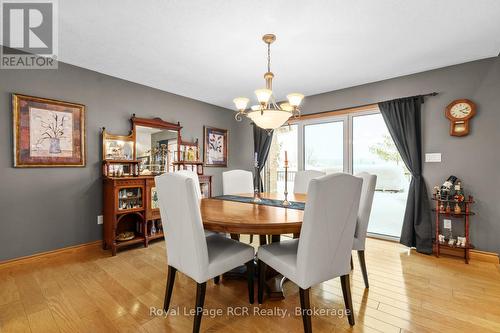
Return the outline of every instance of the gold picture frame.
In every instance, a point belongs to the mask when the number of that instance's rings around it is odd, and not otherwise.
[[[61,167],[84,167],[86,163],[86,139],[85,116],[85,105],[74,103],[13,93],[12,98],[13,126],[13,142],[14,168]]]

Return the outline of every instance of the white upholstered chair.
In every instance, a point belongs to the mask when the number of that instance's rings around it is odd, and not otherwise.
[[[247,264],[249,300],[252,305],[254,296],[253,277],[253,271],[254,249],[250,246],[222,236],[217,235],[205,236],[201,216],[195,181],[185,175],[177,173],[167,173],[155,178],[158,193],[160,210],[165,237],[168,265],[168,275],[165,295],[164,310],[168,311],[174,284],[175,276],[177,270],[197,281],[196,308],[193,328],[193,332],[199,332],[201,321],[207,281],[243,264]]]
[[[185,175],[185,176],[190,178],[194,180],[195,186],[195,192],[198,200],[202,200],[202,195],[200,185],[199,178],[197,173],[191,170],[179,170],[175,172],[178,174]],[[207,236],[212,235],[217,233],[211,231],[205,230],[205,235]]]
[[[308,186],[311,180],[317,178],[324,176],[327,173],[323,172],[314,170],[308,170],[304,171],[300,171],[296,172],[295,176],[294,185],[294,193],[307,193]]]
[[[335,278],[340,277],[349,324],[354,326],[354,316],[349,281],[350,263],[352,245],[356,224],[362,183],[362,179],[343,173],[336,173],[312,180],[309,185],[307,202],[305,208],[300,238],[287,241],[283,241],[262,246],[258,249],[259,269],[259,280],[258,301],[262,304],[263,296],[263,285],[266,264],[270,266],[277,271],[299,286],[304,329],[305,332],[312,332],[309,297],[310,287],[316,284]]]
[[[229,171],[223,172],[222,176],[223,180],[223,195],[233,195],[247,193],[254,193],[253,176],[252,172],[244,170],[231,170]]]
[[[369,289],[369,285],[367,272],[364,251],[365,253],[365,245],[368,225],[370,217],[376,184],[377,176],[365,172],[361,172],[355,176],[363,179],[363,183],[361,192],[361,196],[357,220],[357,223],[354,236],[353,250],[357,251],[361,269],[363,276],[365,287]],[[351,260],[351,270],[353,267],[352,258]]]
[[[177,173],[188,177],[194,180],[195,182],[196,191],[195,191],[197,196],[200,201],[202,197],[201,189],[199,181],[199,178],[197,173],[191,170],[179,170],[175,172]]]
[[[223,195],[232,195],[254,193],[253,173],[249,171],[243,170],[231,170],[229,171],[223,172],[222,176],[223,180]],[[234,239],[239,239],[239,235],[233,234],[230,236]],[[250,243],[254,242],[253,241],[253,235],[250,235]]]

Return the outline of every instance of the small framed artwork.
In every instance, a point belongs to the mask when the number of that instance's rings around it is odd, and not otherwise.
[[[13,124],[13,137],[14,167],[84,167],[86,162],[85,137],[85,105],[18,94],[12,94]]]
[[[220,129],[206,126],[204,126],[204,160],[205,166],[210,167],[227,167],[228,155],[228,131],[224,129]]]

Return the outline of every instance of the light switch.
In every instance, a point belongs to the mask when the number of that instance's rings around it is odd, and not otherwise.
[[[441,153],[426,153],[425,156],[425,162],[435,163],[437,162],[441,162]]]

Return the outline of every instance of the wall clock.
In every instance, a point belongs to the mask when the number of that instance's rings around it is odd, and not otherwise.
[[[445,115],[450,121],[450,136],[465,136],[469,134],[469,122],[471,118],[475,115],[476,111],[476,105],[471,101],[467,99],[460,99],[452,102],[448,105],[445,111]]]

